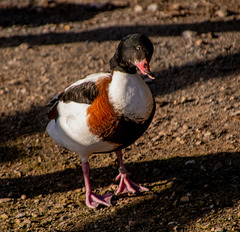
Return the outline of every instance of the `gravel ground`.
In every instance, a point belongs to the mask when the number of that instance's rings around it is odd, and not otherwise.
[[[240,231],[240,52],[240,2],[236,0],[198,0],[194,1],[172,0],[97,1],[92,1],[1,0],[0,8],[0,103],[0,231]],[[80,160],[77,155],[55,145],[45,131],[48,122],[46,105],[53,96],[75,81],[95,72],[109,71],[109,62],[120,39],[127,34],[136,32],[146,33],[153,42],[155,50],[151,63],[151,69],[157,78],[153,81],[146,80],[155,97],[157,108],[152,124],[144,135],[132,145],[124,150],[126,166],[133,180],[149,188],[149,192],[138,195],[113,196],[113,207],[90,210],[85,205],[85,192]],[[102,193],[116,190],[118,184],[115,180],[118,170],[115,153],[91,155],[91,182],[95,192]]]

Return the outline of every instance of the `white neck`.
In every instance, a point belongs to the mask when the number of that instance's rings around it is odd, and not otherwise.
[[[114,108],[117,112],[122,114],[133,120],[141,122],[147,120],[152,111],[153,107],[153,98],[151,92],[146,84],[138,74],[129,74],[118,71],[114,71],[111,82],[109,88],[109,101],[113,104]]]

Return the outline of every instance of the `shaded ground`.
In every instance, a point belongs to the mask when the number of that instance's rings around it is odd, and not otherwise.
[[[240,231],[240,93],[240,3],[236,1],[211,0],[187,1],[140,1],[101,1],[97,4],[93,1],[18,1],[13,0],[0,2],[0,58],[1,62],[0,85],[0,179],[0,231]],[[149,188],[151,191],[142,195],[114,196],[112,207],[89,210],[84,203],[85,194],[80,160],[76,155],[55,145],[45,131],[48,120],[45,106],[52,97],[73,82],[91,73],[110,70],[108,63],[120,39],[125,35],[133,32],[142,32],[150,37],[156,50],[150,65],[157,79],[153,81],[146,80],[156,99],[157,109],[153,122],[147,132],[134,144],[124,151],[126,164],[133,180]],[[94,190],[101,193],[116,190],[117,183],[114,179],[118,172],[115,153],[91,156],[91,180]]]

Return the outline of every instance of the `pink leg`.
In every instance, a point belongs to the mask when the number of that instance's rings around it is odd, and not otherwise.
[[[111,199],[113,194],[109,193],[102,195],[98,195],[93,193],[90,185],[89,174],[89,172],[90,166],[88,162],[83,162],[82,164],[82,168],[84,176],[85,185],[86,193],[86,205],[91,208],[96,208],[100,204],[107,206],[110,206],[111,204]]]
[[[138,191],[141,192],[149,191],[149,189],[145,187],[140,186],[135,183],[129,179],[129,178],[122,159],[122,151],[120,150],[116,152],[119,162],[120,167],[119,170],[119,174],[116,178],[116,180],[119,180],[120,178],[120,183],[118,188],[116,192],[116,194],[126,193],[129,192],[134,193]]]

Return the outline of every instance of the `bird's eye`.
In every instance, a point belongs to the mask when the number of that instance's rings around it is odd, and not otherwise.
[[[138,51],[142,49],[141,48],[140,46],[136,46],[136,50]]]

